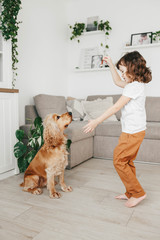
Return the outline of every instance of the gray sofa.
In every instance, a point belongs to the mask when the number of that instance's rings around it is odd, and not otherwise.
[[[72,142],[70,147],[69,162],[68,168],[70,169],[75,166],[93,157],[98,158],[109,159],[113,159],[113,151],[118,142],[118,139],[121,133],[121,126],[120,119],[121,115],[120,111],[116,113],[117,120],[119,121],[101,123],[92,133],[85,134],[82,129],[86,122],[87,121],[73,121],[66,130],[66,133],[68,137]],[[160,158],[159,154],[160,146],[160,97],[147,97],[146,100],[147,127],[145,138],[141,146],[136,160],[139,161],[145,162],[160,163]],[[19,127],[22,129],[27,133],[30,127],[30,122],[26,118],[34,120],[38,115],[36,107],[33,105],[27,105],[25,108],[25,116],[26,120],[25,125]],[[103,99],[109,96],[113,96],[113,102],[115,103],[121,95],[96,95],[94,96],[88,96],[86,101],[91,101],[101,97]]]

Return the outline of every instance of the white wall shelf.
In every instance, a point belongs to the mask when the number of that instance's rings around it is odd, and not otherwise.
[[[131,46],[127,46],[123,48],[126,50],[131,49],[144,48],[149,48],[156,47],[160,47],[160,43],[154,43],[150,44],[139,45]]]
[[[88,72],[101,71],[108,71],[109,69],[109,67],[105,68],[98,68],[84,69],[74,69],[74,72]]]
[[[85,36],[96,35],[105,34],[105,32],[100,30],[96,30],[98,31],[93,31],[85,32],[80,36]]]

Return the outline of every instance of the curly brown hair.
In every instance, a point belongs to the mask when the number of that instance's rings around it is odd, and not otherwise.
[[[126,75],[132,79],[132,81],[136,81],[146,83],[150,82],[152,80],[152,76],[151,71],[147,66],[146,68],[146,61],[141,54],[137,51],[133,51],[133,52],[128,53],[123,56],[118,62],[116,65],[118,69],[120,65],[127,67],[127,70]]]

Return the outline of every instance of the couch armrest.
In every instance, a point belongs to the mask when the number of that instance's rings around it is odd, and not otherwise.
[[[25,108],[25,124],[29,124],[33,123],[35,118],[38,117],[38,114],[35,106],[33,105],[26,105]]]

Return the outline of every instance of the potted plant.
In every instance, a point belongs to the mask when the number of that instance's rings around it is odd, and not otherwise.
[[[152,40],[155,42],[160,42],[160,31],[155,31],[157,32],[153,32],[152,35]]]
[[[80,42],[79,37],[84,33],[82,32],[86,31],[86,28],[85,23],[75,23],[74,26],[69,25],[70,29],[74,29],[73,30],[71,33],[71,35],[70,40],[77,39],[78,43]],[[99,29],[97,30],[104,31],[106,37],[107,36],[108,38],[110,30],[112,30],[112,27],[111,29],[109,21],[106,20],[106,21],[101,20],[99,24],[98,21],[94,21],[94,25]],[[109,48],[110,47],[106,44],[101,43],[101,46],[104,46],[105,44],[105,48]]]
[[[43,130],[42,119],[39,117],[37,117],[34,121],[34,122],[31,126],[30,131],[29,129],[28,135],[22,130],[18,129],[15,134],[16,134],[16,137],[18,140],[14,147],[14,154],[17,159],[20,172],[24,172],[27,168],[29,164],[33,159],[36,154],[43,144]]]
[[[83,23],[75,23],[74,26],[69,25],[70,29],[73,29],[72,33],[70,34],[72,34],[70,38],[70,40],[72,40],[79,37],[84,32],[85,28],[85,24]],[[78,40],[77,38],[78,44],[80,42],[79,38]]]

